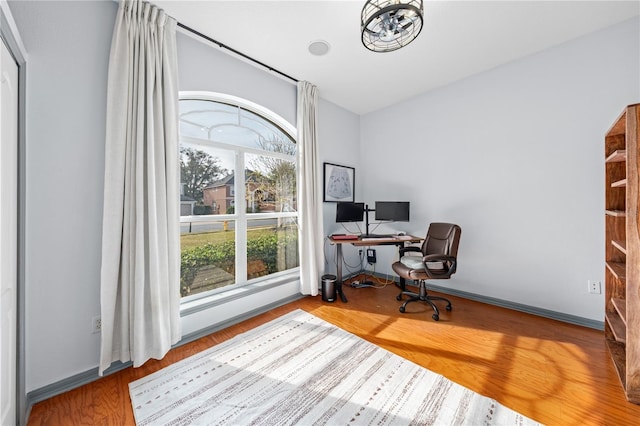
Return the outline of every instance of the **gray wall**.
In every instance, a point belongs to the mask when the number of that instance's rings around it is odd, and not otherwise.
[[[497,68],[362,117],[361,136],[361,153],[367,164],[366,173],[365,200],[411,200],[411,230],[420,235],[425,234],[429,221],[450,221],[462,226],[458,272],[452,282],[444,284],[455,289],[601,321],[603,317],[603,296],[587,294],[587,280],[604,280],[604,199],[603,135],[627,104],[640,102],[639,69],[640,36],[638,19],[634,19]],[[380,250],[379,270],[388,272],[393,253]],[[377,173],[391,167],[398,173]]]

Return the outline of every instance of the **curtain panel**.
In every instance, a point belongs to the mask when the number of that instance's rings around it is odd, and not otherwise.
[[[181,337],[179,279],[180,268],[178,150],[178,91],[177,80],[176,21],[161,10],[145,2],[127,0],[120,3],[113,34],[108,77],[104,204],[102,242],[101,287],[101,319],[102,323],[100,375],[115,361],[132,361],[134,366],[140,366],[150,358],[161,359]]]
[[[298,82],[297,103],[298,150],[299,220],[300,282],[300,293],[307,295],[317,296],[323,257],[322,203],[321,188],[319,184],[320,169],[317,151],[317,112],[318,94],[317,87],[305,81]]]

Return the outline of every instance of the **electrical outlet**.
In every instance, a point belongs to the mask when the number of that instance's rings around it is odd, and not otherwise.
[[[591,294],[601,294],[601,281],[592,280],[588,280],[588,292]]]
[[[101,331],[101,318],[100,316],[96,316],[92,318],[92,333],[100,333]]]

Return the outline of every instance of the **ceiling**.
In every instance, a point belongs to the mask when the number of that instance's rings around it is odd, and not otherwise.
[[[417,39],[404,48],[388,53],[374,53],[363,47],[360,37],[360,13],[365,0],[332,1],[284,1],[152,0],[183,24],[299,80],[306,80],[318,86],[321,97],[357,114],[363,114],[383,108],[414,96],[625,20],[640,14],[640,1],[424,1],[424,27]],[[308,50],[309,43],[322,39],[330,44],[330,51],[325,56],[314,56]]]

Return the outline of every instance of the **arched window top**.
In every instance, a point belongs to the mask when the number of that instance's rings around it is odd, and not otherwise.
[[[257,150],[294,155],[296,150],[295,140],[296,132],[294,127],[280,116],[261,106],[241,98],[210,92],[181,92],[179,105],[180,117],[180,132],[182,136],[235,145]]]

